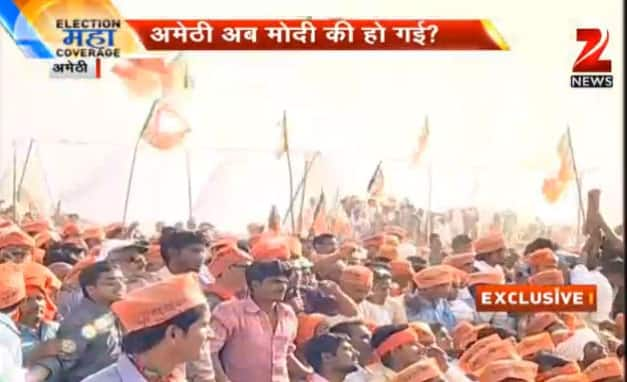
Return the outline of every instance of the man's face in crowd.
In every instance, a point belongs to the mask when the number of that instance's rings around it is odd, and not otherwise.
[[[359,352],[355,350],[351,344],[346,341],[342,341],[338,347],[335,355],[328,356],[326,360],[332,369],[338,372],[343,373],[350,373],[356,371],[359,364],[358,362]]]
[[[505,253],[505,249],[500,249],[488,255],[488,261],[491,266],[499,265],[503,266],[505,263],[506,254]]]
[[[199,360],[201,358],[202,350],[206,345],[211,336],[212,332],[210,326],[210,315],[208,310],[206,310],[201,318],[191,325],[186,333],[179,328],[172,326],[170,330],[173,330],[174,335],[170,336],[172,343],[172,353],[181,356],[181,359],[187,362]]]
[[[24,263],[25,259],[27,258],[31,251],[26,247],[18,246],[10,246],[0,250],[0,263],[12,262],[18,264]]]
[[[335,237],[327,236],[329,237],[325,237],[315,243],[314,248],[316,253],[325,255],[334,253],[337,249],[337,241]]]
[[[206,259],[207,253],[206,246],[200,242],[195,244],[189,244],[178,251],[174,250],[176,253],[170,256],[170,267],[173,273],[177,274],[189,272],[199,272]]]
[[[397,364],[401,365],[401,369],[407,367],[419,361],[423,356],[423,352],[424,348],[418,343],[412,344],[407,344],[400,347],[392,351],[391,355],[395,360]]]
[[[147,262],[143,254],[136,248],[132,247],[129,247],[111,251],[108,257],[109,261],[119,266],[125,276],[132,276],[145,270]]]
[[[32,289],[29,289],[27,298],[21,303],[20,308],[20,313],[21,317],[27,318],[31,317],[36,317],[38,321],[42,319],[44,314],[46,302],[44,293],[40,290],[36,288]]]
[[[284,300],[288,288],[289,280],[287,276],[278,276],[276,277],[271,277],[264,279],[262,283],[257,282],[253,282],[253,292],[255,297],[260,298],[266,300],[277,302]]]
[[[108,303],[112,303],[123,298],[126,292],[125,277],[120,269],[115,269],[110,272],[105,272],[100,275],[95,286],[87,286],[87,290],[92,298]]]
[[[349,333],[351,344],[355,350],[359,351],[360,357],[360,364],[364,366],[370,361],[373,351],[370,341],[371,341],[371,333],[365,325],[352,325],[350,328]]]
[[[342,289],[355,303],[359,303],[366,299],[366,297],[370,294],[371,290],[370,286],[353,284],[342,283]]]
[[[392,285],[392,280],[389,278],[384,278],[374,283],[372,291],[373,297],[382,301],[385,301],[386,298],[389,297]]]

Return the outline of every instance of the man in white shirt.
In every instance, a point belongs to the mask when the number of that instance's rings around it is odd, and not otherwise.
[[[19,331],[10,316],[15,313],[21,303],[26,297],[26,290],[24,282],[24,277],[21,269],[18,265],[11,263],[4,263],[0,265],[0,381],[12,381],[19,382],[24,380],[24,373],[22,367],[23,362],[21,342]]]

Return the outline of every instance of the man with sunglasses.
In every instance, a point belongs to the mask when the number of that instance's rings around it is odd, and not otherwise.
[[[241,250],[234,245],[228,245],[219,249],[215,254],[208,266],[209,272],[214,276],[216,281],[203,288],[209,305],[212,310],[216,306],[222,302],[230,300],[246,290],[245,270],[251,263],[253,259],[249,254]]]

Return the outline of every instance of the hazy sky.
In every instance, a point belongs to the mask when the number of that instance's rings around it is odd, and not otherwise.
[[[286,205],[286,164],[273,160],[269,150],[276,148],[279,132],[276,124],[283,109],[287,109],[292,145],[296,150],[322,150],[328,175],[320,180],[332,195],[338,185],[342,192],[364,192],[365,185],[378,160],[384,160],[384,169],[391,191],[410,196],[418,203],[426,203],[426,165],[434,166],[434,209],[478,203],[500,208],[511,207],[555,221],[574,221],[576,196],[573,188],[562,202],[549,207],[540,196],[541,179],[558,166],[555,148],[568,123],[571,127],[579,167],[585,169],[584,188],[603,187],[603,210],[617,224],[622,212],[622,58],[621,1],[605,1],[603,7],[588,1],[399,1],[389,0],[315,1],[238,1],[220,2],[135,0],[115,1],[124,16],[131,18],[237,18],[287,17],[491,18],[512,49],[507,52],[307,52],[303,53],[269,52],[194,53],[189,56],[196,89],[186,111],[193,128],[194,196],[199,213],[236,229],[242,219],[231,216],[234,208],[254,211],[255,218],[265,216],[266,204]],[[0,41],[0,136],[3,152],[2,168],[8,168],[7,151],[13,138],[24,146],[31,136],[40,140],[45,163],[55,175],[50,182],[54,198],[68,198],[67,204],[97,218],[113,218],[112,208],[93,207],[88,190],[82,198],[75,196],[77,172],[70,169],[81,149],[81,168],[98,167],[103,174],[99,197],[112,199],[109,203],[118,206],[126,183],[130,150],[150,102],[128,99],[120,83],[109,73],[101,81],[49,81],[46,65],[25,61],[4,33]],[[160,194],[133,205],[137,218],[151,219],[158,213],[171,220],[186,215],[184,163],[182,153],[172,153],[166,158],[144,149],[140,193],[159,188]],[[575,40],[576,27],[598,27],[610,30],[610,42],[604,56],[613,60],[614,89],[569,89],[570,71],[582,45]],[[409,171],[405,160],[413,148],[425,116],[429,115],[432,136],[423,168]],[[80,149],[51,144],[61,139],[102,143]],[[253,189],[260,193],[263,206],[236,202]],[[154,205],[176,196],[183,201],[156,211]],[[251,150],[210,152],[209,149],[239,148]],[[302,158],[298,157],[295,166],[302,172]],[[101,191],[111,186],[116,192]],[[92,182],[85,190],[96,189]]]

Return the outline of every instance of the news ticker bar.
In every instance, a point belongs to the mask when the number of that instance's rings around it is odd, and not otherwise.
[[[172,50],[354,50],[509,50],[508,45],[490,21],[481,19],[463,20],[447,20],[427,19],[421,20],[393,19],[288,19],[228,20],[224,19],[190,20],[137,20],[125,20],[135,32],[147,50],[167,51]]]
[[[562,285],[558,286],[536,285],[478,285],[476,291],[476,307],[479,312],[559,312],[592,312],[597,310],[596,285]]]
[[[50,60],[50,78],[57,79],[97,79],[101,77],[101,62],[99,58],[78,58],[74,59],[66,58],[57,58],[59,59]]]

